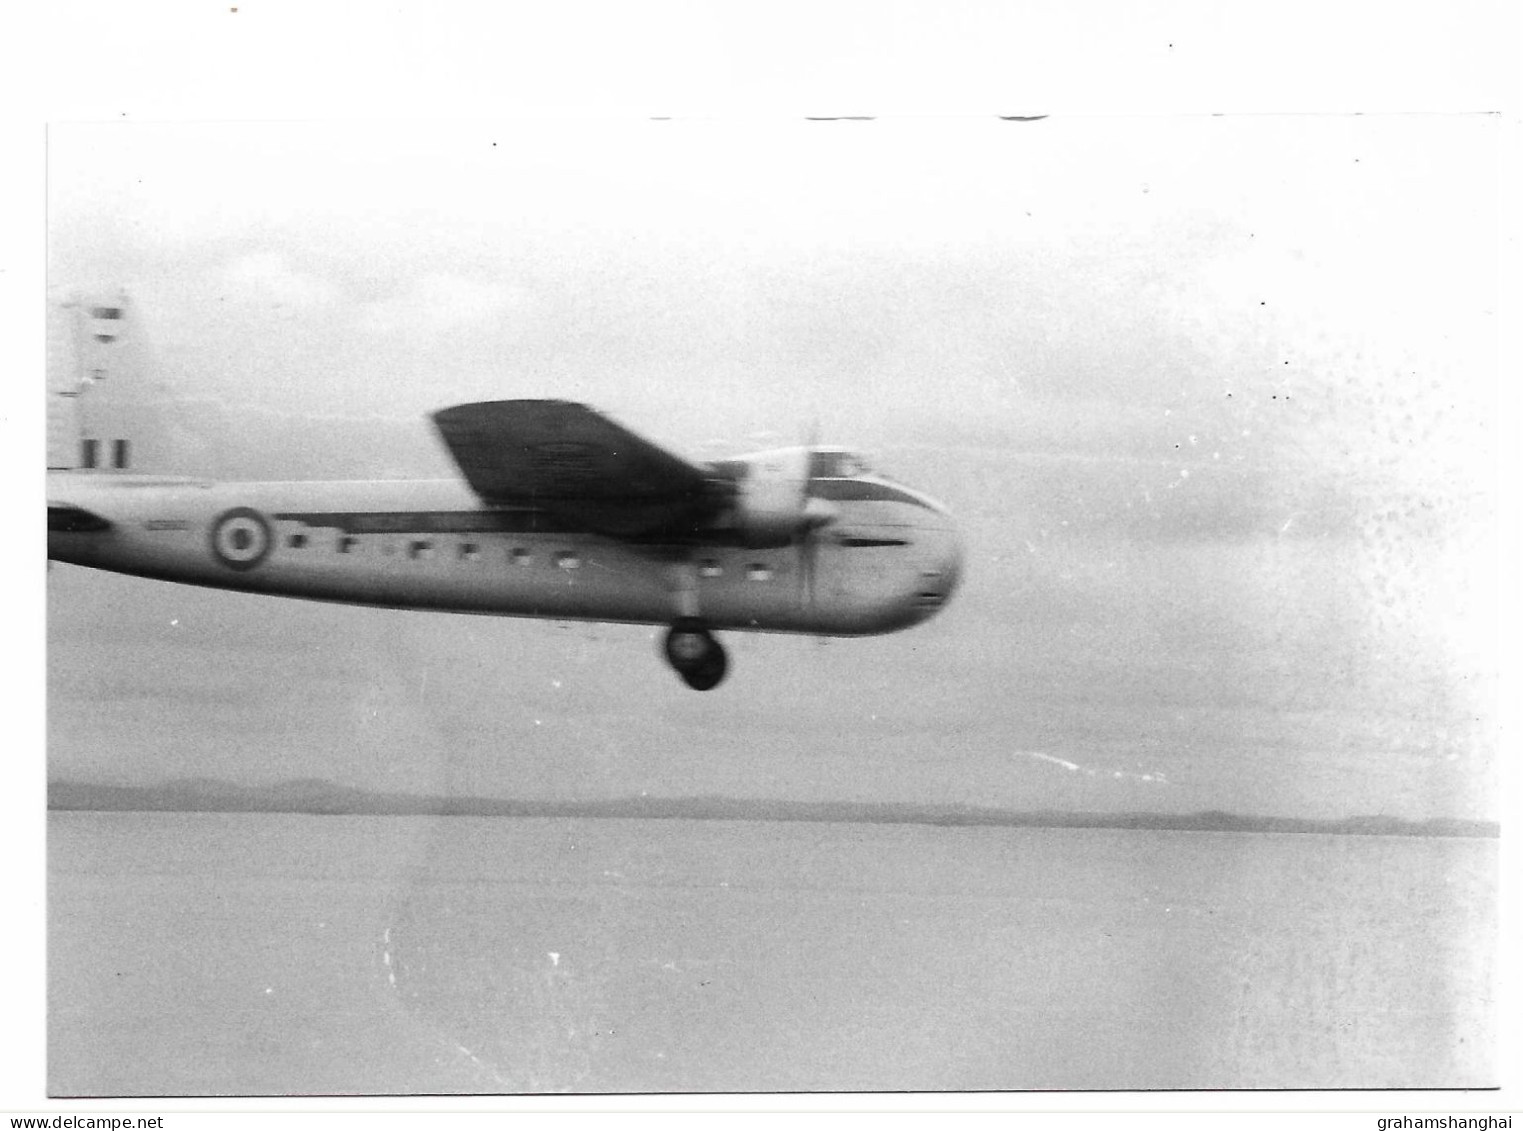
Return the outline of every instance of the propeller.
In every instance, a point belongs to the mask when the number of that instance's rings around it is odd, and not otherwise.
[[[812,422],[803,451],[803,469],[799,479],[797,511],[800,516],[797,536],[798,556],[799,599],[802,607],[811,610],[815,607],[818,533],[836,519],[837,509],[827,500],[810,497],[809,491],[818,443],[818,419]]]
[[[815,607],[816,591],[815,581],[817,546],[814,528],[804,527],[798,536],[798,556],[799,600],[802,607],[811,611]]]
[[[712,465],[716,472],[715,487],[727,493],[730,528],[738,533],[743,544],[754,549],[796,549],[797,600],[802,610],[815,605],[819,531],[838,520],[837,507],[825,499],[810,496],[812,474],[821,463],[816,426],[810,428],[806,443],[762,452],[746,459]]]

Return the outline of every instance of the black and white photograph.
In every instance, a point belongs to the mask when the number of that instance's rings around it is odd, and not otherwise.
[[[46,1080],[49,1099],[1145,1093],[1496,1089],[1502,1082],[1496,459],[1512,438],[1498,417],[1499,167],[1510,126],[1497,113],[1067,113],[1037,103],[974,113],[853,113],[833,101],[817,113],[233,117],[53,120],[46,125]]]

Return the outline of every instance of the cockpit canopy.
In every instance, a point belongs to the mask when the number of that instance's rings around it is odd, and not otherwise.
[[[844,449],[815,449],[811,454],[810,478],[854,478],[872,474],[872,470],[867,463],[858,453]]]

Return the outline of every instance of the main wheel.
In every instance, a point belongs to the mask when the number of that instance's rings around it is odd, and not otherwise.
[[[707,657],[695,668],[679,673],[688,686],[696,690],[707,691],[717,686],[726,675],[728,666],[727,655],[724,649],[718,642],[714,640],[713,648]]]
[[[717,646],[717,642],[697,618],[681,618],[668,630],[664,642],[665,655],[669,663],[679,671],[696,666],[704,661]]]
[[[728,664],[724,649],[698,618],[679,618],[667,632],[663,646],[666,659],[688,685],[697,690],[708,690],[718,685],[726,675]]]

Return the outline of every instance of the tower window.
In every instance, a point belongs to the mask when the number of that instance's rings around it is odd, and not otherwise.
[[[125,439],[116,439],[113,444],[113,464],[116,469],[126,469],[129,464],[129,441]]]
[[[351,535],[345,535],[340,537],[337,544],[337,550],[341,553],[352,553],[357,547],[360,540],[356,537]]]
[[[288,547],[296,549],[304,548],[307,545],[308,537],[305,533],[293,533],[288,536],[287,542]]]
[[[433,548],[431,542],[424,540],[418,540],[410,542],[409,551],[409,557],[415,560],[433,558]]]
[[[579,556],[571,552],[562,552],[557,554],[555,560],[558,567],[563,569],[572,570],[579,568],[582,564]]]
[[[515,565],[526,566],[531,563],[531,555],[528,550],[521,548],[514,548],[511,552],[511,560]]]
[[[94,439],[83,439],[81,449],[81,467],[94,470],[98,465],[98,441]]]
[[[702,577],[709,578],[715,578],[723,575],[723,568],[717,560],[710,558],[703,561],[700,566],[699,572]]]
[[[463,542],[459,548],[459,555],[462,560],[476,560],[479,556],[479,549],[476,543],[470,542]]]
[[[756,581],[768,581],[772,576],[772,571],[770,567],[762,563],[752,563],[747,570],[747,576],[749,580]]]

